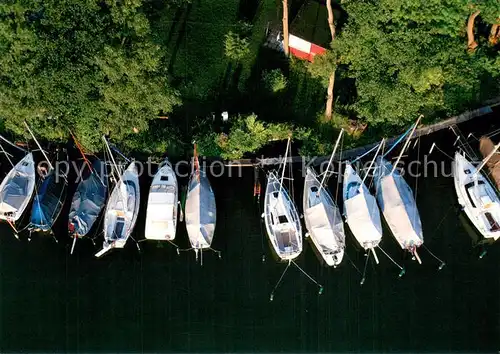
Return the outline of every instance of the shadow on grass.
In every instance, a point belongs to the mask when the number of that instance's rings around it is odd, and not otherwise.
[[[186,35],[187,24],[187,20],[190,12],[192,8],[192,4],[191,3],[187,5],[187,9],[184,11],[182,11],[180,15],[185,12],[184,20],[180,23],[179,31],[178,32],[176,41],[171,52],[168,68],[168,72],[172,73],[174,65],[177,59],[177,54],[184,40],[184,36]],[[168,43],[172,40],[167,38],[168,42],[164,45],[168,46]],[[172,34],[169,34],[169,37],[172,37]],[[175,23],[171,24],[175,26]]]
[[[238,11],[238,18],[246,22],[253,22],[258,10],[260,3],[263,0],[240,0]]]
[[[293,122],[305,126],[312,126],[316,124],[316,118],[320,112],[324,109],[326,90],[321,81],[312,77],[308,72],[304,62],[293,59],[289,61],[279,52],[265,47],[261,47],[249,79],[247,88],[248,98],[251,102],[252,111],[256,113],[262,119],[267,121],[286,122]],[[287,85],[286,89],[280,92],[274,93],[269,92],[264,86],[262,79],[265,70],[279,69],[284,73],[287,78]]]

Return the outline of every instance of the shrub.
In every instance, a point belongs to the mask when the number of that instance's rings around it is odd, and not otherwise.
[[[239,34],[232,31],[229,31],[225,36],[225,53],[226,57],[237,62],[240,61],[250,53],[250,49],[249,47],[250,43],[248,39],[243,37]]]
[[[263,72],[262,79],[264,85],[269,92],[276,93],[282,91],[286,88],[287,84],[287,80],[283,73],[282,73],[280,69],[274,69],[272,70]]]

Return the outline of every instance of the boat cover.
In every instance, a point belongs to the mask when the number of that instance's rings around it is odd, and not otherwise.
[[[46,178],[42,182],[34,199],[31,217],[31,228],[46,231],[50,230],[53,224],[57,218],[61,210],[65,200],[67,187],[67,180],[62,176],[57,175],[53,169]]]
[[[320,187],[320,183],[317,179],[315,174],[312,169],[308,168],[304,187],[307,192],[303,196],[308,198],[304,205],[304,215],[307,228],[310,234],[321,247],[324,254],[331,254],[345,247],[345,237],[343,223],[338,207],[334,203],[327,190],[323,188],[318,196],[317,192]]]
[[[216,223],[216,208],[215,197],[205,172],[200,170],[198,175],[194,172],[190,178],[186,203],[185,212],[186,225],[188,234],[192,247],[197,249],[202,248],[207,248],[211,246]]]
[[[403,249],[420,246],[423,242],[423,235],[421,221],[416,203],[412,191],[404,179],[396,169],[391,175],[393,165],[381,157],[378,157],[376,161],[376,173],[375,177],[376,197],[383,214],[393,234]]]
[[[382,230],[380,212],[376,200],[370,193],[368,189],[364,184],[359,176],[349,163],[347,164],[344,176],[344,185],[343,189],[344,199],[344,208],[347,221],[355,237],[362,246],[366,248],[370,248],[376,246],[380,242],[382,235]]]
[[[70,233],[81,237],[86,235],[90,230],[97,219],[105,204],[107,194],[108,186],[105,167],[100,160],[96,159],[92,164],[93,169],[81,180],[74,195],[71,205],[69,216],[69,229]]]

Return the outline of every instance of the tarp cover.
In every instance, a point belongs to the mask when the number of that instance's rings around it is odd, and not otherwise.
[[[216,206],[214,194],[211,187],[208,179],[204,171],[199,171],[199,179],[195,172],[192,174],[189,182],[185,211],[186,226],[190,242],[193,248],[207,248],[211,246],[216,223]]]
[[[344,185],[343,189],[344,201],[344,208],[348,224],[355,237],[362,246],[366,248],[374,247],[380,242],[382,235],[382,230],[380,212],[376,200],[371,194],[359,176],[349,163],[344,174]]]
[[[495,153],[488,162],[487,165],[495,182],[498,189],[500,189],[500,152]],[[480,149],[483,156],[485,158],[492,152],[495,146],[492,140],[486,137],[482,137],[480,140]]]
[[[49,175],[43,180],[34,199],[31,217],[31,227],[39,229],[47,232],[52,226],[59,214],[63,205],[66,195],[67,183],[66,179],[62,176],[57,175],[54,171],[51,171]]]
[[[312,170],[308,167],[304,188],[304,204],[304,215],[307,228],[310,234],[320,246],[325,254],[333,253],[345,247],[345,237],[342,219],[338,208],[326,189],[322,188],[319,194],[320,184]]]
[[[393,165],[379,156],[376,161],[376,174],[375,178],[376,196],[378,202],[386,220],[393,234],[403,249],[415,246],[420,246],[423,242],[423,237],[421,221],[416,203],[412,191],[404,179],[397,170],[391,174]]]
[[[104,166],[98,158],[92,163],[93,171],[85,176],[80,182],[74,195],[71,206],[69,216],[69,224],[70,232],[80,236],[84,236],[89,232],[99,215],[105,204],[108,186]]]
[[[8,218],[14,221],[18,220],[28,204],[33,194],[35,182],[35,170],[34,165],[33,156],[30,152],[20,161],[13,168],[7,175],[2,182],[0,186],[0,219],[4,220]]]

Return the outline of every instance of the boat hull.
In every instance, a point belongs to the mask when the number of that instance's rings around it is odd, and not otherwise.
[[[145,238],[151,240],[173,241],[175,239],[177,222],[178,198],[178,185],[176,175],[167,159],[160,167],[154,178],[149,192],[146,219],[145,234]]]
[[[305,179],[303,195],[303,202],[304,218],[309,237],[317,251],[328,266],[337,266],[342,262],[345,246],[345,233],[342,218],[339,209],[329,193],[325,188],[320,188],[321,184],[318,180],[315,172],[312,168],[308,168]]]
[[[272,171],[268,176],[264,204],[264,218],[267,234],[273,250],[276,256],[282,261],[290,261],[298,257],[302,251],[302,231],[298,214],[296,208],[285,187],[280,185],[279,180]]]
[[[107,204],[104,217],[104,240],[103,249],[116,248],[123,248],[131,234],[135,225],[139,211],[140,197],[140,192],[137,168],[133,161],[125,171],[114,188]]]
[[[201,250],[210,248],[212,243],[216,224],[216,206],[215,197],[209,181],[204,171],[193,172],[189,182],[185,208],[185,214],[186,226],[191,247],[196,250]]]
[[[28,205],[33,195],[35,184],[35,166],[32,152],[29,153],[12,168],[0,185],[0,220],[7,220],[10,222],[15,222],[21,217]]]

